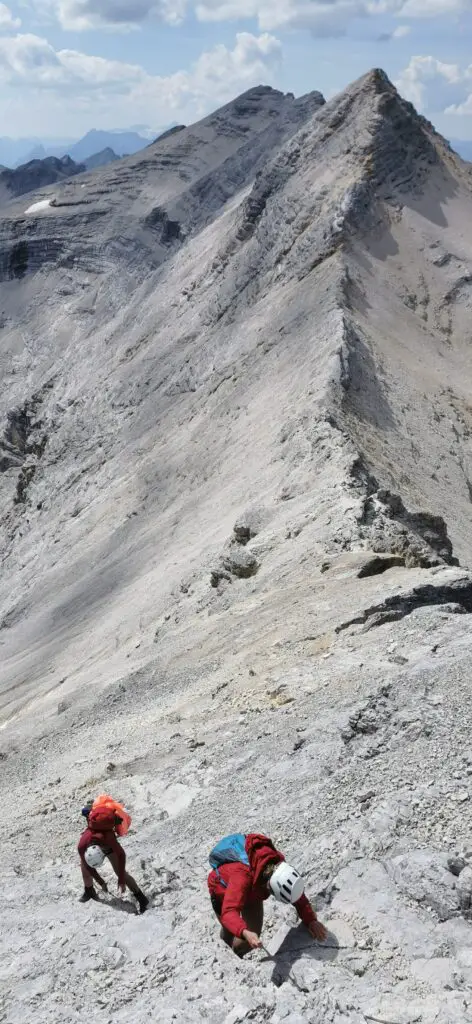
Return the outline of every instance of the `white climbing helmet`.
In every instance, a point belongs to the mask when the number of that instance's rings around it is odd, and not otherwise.
[[[105,855],[101,847],[96,844],[92,844],[87,849],[85,853],[85,860],[88,866],[93,869],[97,869],[104,863]]]
[[[277,901],[289,904],[293,904],[297,902],[303,894],[305,886],[304,880],[300,875],[297,870],[285,862],[281,862],[277,867],[271,876],[269,882],[270,888]]]

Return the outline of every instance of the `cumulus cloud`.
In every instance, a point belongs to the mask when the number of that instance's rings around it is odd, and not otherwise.
[[[96,28],[128,30],[142,26],[147,19],[154,17],[171,24],[179,24],[185,15],[188,0],[34,0],[37,8],[44,8],[45,4],[55,13],[62,27],[67,30],[76,31],[85,31]]]
[[[260,81],[267,73],[272,74],[280,64],[282,59],[282,46],[278,39],[267,33],[256,36],[246,32],[237,33],[235,47],[231,51],[223,44],[217,45],[212,51],[202,54],[196,63],[189,77],[192,83],[192,88],[204,97],[209,96],[213,100],[218,97],[215,88],[223,88],[226,95],[233,95],[235,87],[244,86]]]
[[[128,30],[141,27],[149,19],[156,18],[169,24],[179,25],[189,13],[202,22],[256,21],[260,31],[295,29],[307,30],[318,36],[338,36],[344,34],[353,19],[389,14],[400,17],[427,18],[470,11],[471,0],[31,0],[39,9],[48,6],[54,12],[63,28],[79,31],[97,28]],[[389,33],[388,38],[401,39],[401,34]],[[400,33],[406,34],[407,27],[398,25]]]
[[[19,28],[21,26],[21,22],[19,18],[14,18],[11,11],[4,3],[0,2],[0,31],[14,30]]]
[[[66,89],[91,91],[101,88],[116,90],[129,89],[132,83],[139,82],[143,74],[142,68],[68,50],[55,51],[51,44],[45,39],[32,34],[22,34],[12,37],[0,37],[0,81],[8,85],[21,86],[38,89],[62,90]]]
[[[470,11],[472,0],[188,0],[189,6],[194,7],[197,18],[201,21],[222,21],[242,19],[252,19],[257,21],[260,29],[264,31],[272,31],[284,29],[305,29],[318,36],[338,36],[346,33],[350,21],[356,18],[365,18],[389,14],[399,17],[434,17],[441,14],[447,15]],[[390,36],[395,39],[401,38],[409,32],[408,26],[400,25]]]
[[[197,0],[196,14],[200,21],[221,21],[239,18],[256,19],[261,30],[269,31],[284,29],[303,29],[311,31],[321,36],[337,36],[345,33],[347,23],[353,18],[364,16],[367,12],[367,4],[366,0],[312,0],[201,0]]]
[[[217,102],[230,98],[242,90],[269,78],[281,59],[281,43],[267,33],[256,36],[249,33],[238,33],[233,50],[221,44],[201,56],[189,70],[183,70],[166,77],[150,75],[140,66],[88,55],[74,50],[56,50],[46,39],[30,34],[0,37],[0,83],[14,88],[23,95],[34,92],[35,100],[41,93],[63,98],[66,94],[69,112],[88,107],[96,113],[110,114],[120,112],[120,120],[131,118],[157,122],[161,118],[169,122],[172,113],[187,113],[189,117],[202,115]],[[119,107],[114,109],[113,100],[119,96]]]
[[[472,114],[472,65],[462,68],[456,64],[444,63],[431,56],[414,56],[400,75],[395,84],[404,97],[409,100],[423,113],[433,115],[441,113],[450,114]]]

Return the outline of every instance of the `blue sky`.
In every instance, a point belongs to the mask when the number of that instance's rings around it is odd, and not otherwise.
[[[8,4],[0,2],[0,135],[73,138],[92,128],[123,128],[146,123],[154,132],[174,121],[188,123],[251,86],[262,82],[299,94],[318,88],[328,98],[373,66],[383,67],[401,91],[450,138],[472,138],[472,0],[9,0]]]

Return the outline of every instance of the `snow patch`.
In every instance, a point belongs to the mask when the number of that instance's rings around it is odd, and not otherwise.
[[[30,206],[25,212],[26,215],[40,212],[50,208],[51,204],[51,200],[47,199],[46,200],[42,200],[35,203]]]

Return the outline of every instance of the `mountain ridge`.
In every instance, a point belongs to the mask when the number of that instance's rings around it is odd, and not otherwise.
[[[371,1020],[467,1023],[470,974],[470,673],[472,434],[470,339],[472,181],[469,168],[396,91],[384,73],[375,69],[326,104],[316,91],[298,100],[265,87],[250,91],[202,121],[153,144],[145,152],[31,195],[36,213],[17,200],[0,209],[0,603],[2,768],[9,797],[9,829],[1,839],[5,890],[5,1007],[14,1024],[40,1009],[50,1024],[75,1024],[77,1016],[141,1024],[152,1016],[184,1023],[361,1024]],[[313,943],[288,909],[267,901],[264,937],[276,959],[250,955],[242,965],[220,941],[206,890],[207,853],[218,837],[240,829],[267,832],[300,870],[330,938],[326,948]],[[74,851],[81,806],[93,793],[107,790],[126,802],[134,818],[126,852],[152,904],[144,918],[109,895],[71,915],[81,884]]]

